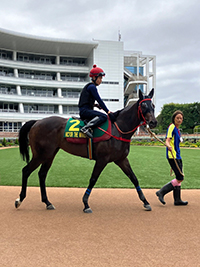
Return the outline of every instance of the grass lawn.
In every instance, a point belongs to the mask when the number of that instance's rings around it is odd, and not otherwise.
[[[169,174],[170,168],[165,156],[165,147],[132,146],[128,157],[133,170],[137,177],[142,188],[159,188],[172,179]],[[90,160],[74,156],[60,150],[57,155],[48,174],[47,178],[46,185],[52,187],[87,187],[88,185],[92,170],[95,162]],[[0,185],[21,185],[21,170],[25,165],[20,156],[18,147],[9,149],[0,150]],[[191,189],[200,188],[200,167],[199,163],[200,159],[200,149],[191,149],[181,148],[181,154],[183,159],[185,179],[181,187]],[[103,171],[95,187],[110,188],[131,188],[133,185],[121,170],[113,163],[109,163]],[[39,168],[30,175],[28,182],[28,186],[39,186],[38,174]]]

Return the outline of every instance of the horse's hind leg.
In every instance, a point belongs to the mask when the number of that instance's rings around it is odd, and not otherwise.
[[[32,158],[32,159],[22,170],[22,186],[20,194],[20,198],[16,199],[15,203],[15,207],[18,208],[21,204],[21,202],[25,199],[26,195],[27,185],[28,178],[30,175],[41,163],[38,159],[34,158]]]
[[[132,169],[127,158],[123,159],[125,160],[115,162],[129,178],[134,185],[136,189],[140,199],[144,204],[144,208],[148,211],[151,211],[151,207],[149,203],[146,199],[143,193],[141,187],[140,189],[139,183],[137,178],[132,170]]]
[[[55,208],[49,201],[47,197],[46,191],[46,187],[45,182],[47,174],[48,171],[51,166],[53,160],[50,160],[46,162],[42,164],[42,165],[38,174],[39,175],[40,187],[41,193],[41,197],[42,203],[43,201],[46,205],[46,208],[49,210],[54,210]]]

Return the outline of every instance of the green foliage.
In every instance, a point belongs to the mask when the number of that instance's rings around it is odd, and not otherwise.
[[[7,146],[7,142],[5,138],[3,138],[2,143],[3,146]]]
[[[194,133],[200,133],[200,125],[196,125],[194,128]]]
[[[171,120],[172,115],[176,110],[180,110],[184,113],[184,118],[183,122],[181,126],[182,132],[193,133],[194,129],[194,127],[200,124],[200,103],[196,102],[195,103],[187,104],[175,104],[173,103],[169,104],[165,104],[162,108],[160,115],[157,117],[158,125],[158,129],[163,131],[166,131],[169,125],[172,121]]]
[[[14,143],[16,144],[14,145],[19,145],[19,140],[17,138]]]
[[[131,143],[132,145],[141,146],[165,146],[162,143],[156,140],[154,141],[155,140],[151,141],[145,140],[138,141],[140,140],[132,140]],[[185,141],[181,143],[180,142],[180,147],[196,147],[196,148],[200,147],[200,141],[196,142]]]

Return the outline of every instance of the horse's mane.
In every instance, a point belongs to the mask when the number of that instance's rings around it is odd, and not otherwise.
[[[135,103],[133,103],[120,110],[117,110],[117,111],[113,113],[116,119],[120,114],[123,114],[121,113],[126,112],[130,110],[130,108],[131,110],[133,106],[137,105],[137,108],[139,104],[139,100]]]

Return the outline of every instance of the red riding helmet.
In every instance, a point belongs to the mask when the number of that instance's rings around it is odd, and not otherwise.
[[[105,74],[103,70],[103,69],[100,68],[95,65],[93,65],[93,67],[90,72],[89,76],[92,77],[106,76],[105,75]]]

